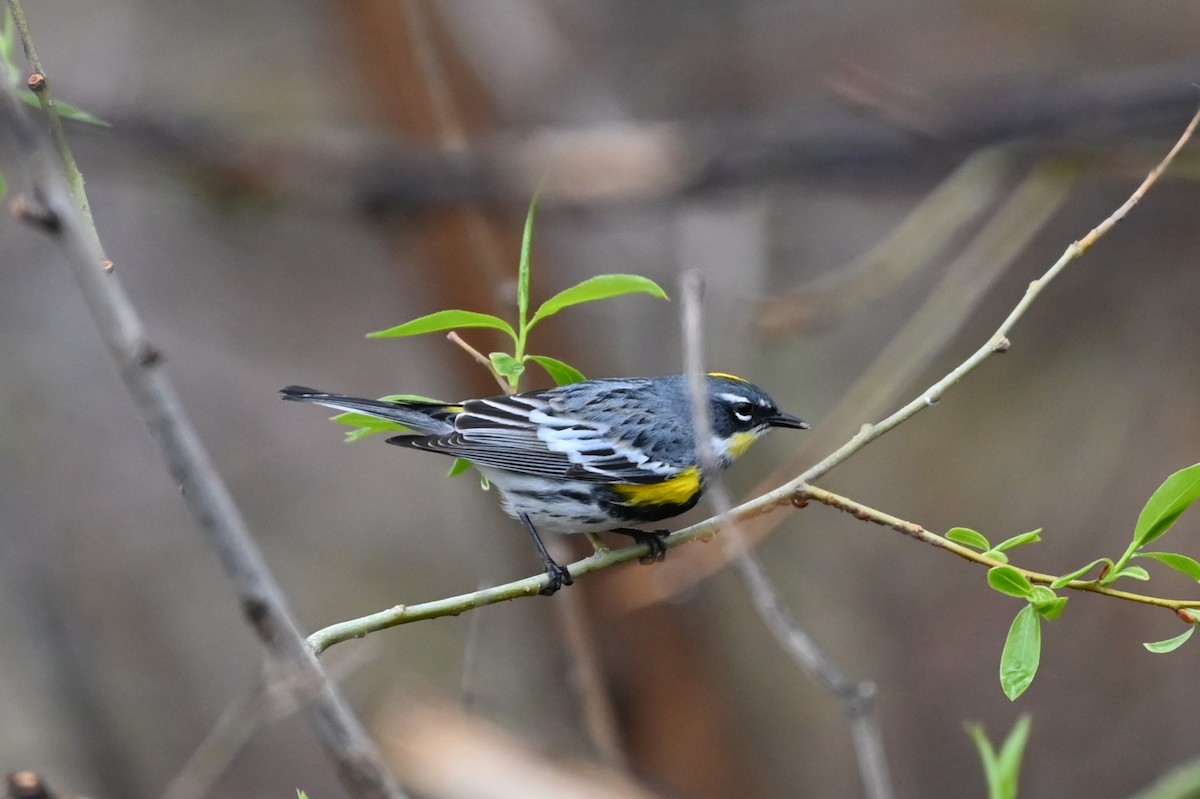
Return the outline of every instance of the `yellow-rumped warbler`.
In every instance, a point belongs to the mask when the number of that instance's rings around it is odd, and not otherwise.
[[[704,492],[686,376],[677,376],[595,379],[549,389],[450,404],[416,401],[383,401],[329,394],[294,385],[281,390],[283,399],[317,404],[336,410],[364,414],[405,425],[416,434],[389,437],[388,443],[455,456],[469,461],[500,493],[506,513],[520,520],[532,537],[550,581],[541,593],[548,595],[573,582],[569,572],[550,557],[537,532],[620,532],[650,547],[649,562],[663,558],[665,532],[634,529],[627,525],[648,525],[692,509]],[[713,451],[720,467],[725,469],[771,427],[808,428],[805,421],[782,412],[762,389],[736,376],[710,372],[705,379],[709,398]]]

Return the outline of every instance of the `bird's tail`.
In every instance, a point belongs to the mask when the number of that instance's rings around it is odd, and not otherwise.
[[[279,390],[283,400],[311,403],[343,412],[358,413],[398,423],[403,425],[422,435],[439,435],[454,431],[453,417],[462,410],[462,406],[418,399],[377,400],[325,393],[307,387],[292,385]]]

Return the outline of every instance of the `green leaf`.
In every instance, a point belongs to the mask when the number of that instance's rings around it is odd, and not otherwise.
[[[1015,597],[1028,598],[1033,595],[1033,586],[1026,576],[1012,566],[1004,565],[990,568],[987,575],[988,584],[996,591]]]
[[[111,127],[111,123],[79,107],[65,101],[56,98],[54,101],[54,106],[59,116],[68,119],[104,127]]]
[[[509,354],[504,352],[494,352],[489,354],[489,358],[496,372],[509,380],[511,384],[515,385],[524,371],[525,367],[521,361]]]
[[[461,458],[455,458],[446,475],[449,479],[455,477],[469,470],[471,466],[471,462]]]
[[[524,336],[531,324],[527,324],[530,289],[530,276],[531,270],[530,261],[533,229],[539,197],[539,191],[535,190],[528,209],[524,227],[519,262],[517,293],[518,313],[518,325]]]
[[[1022,715],[1005,741],[998,756],[980,724],[967,724],[967,730],[978,750],[984,767],[989,799],[1016,799],[1022,757],[1027,744],[1030,727],[1030,719],[1028,715]]]
[[[532,328],[536,323],[570,306],[632,293],[646,293],[664,300],[668,299],[666,293],[654,281],[641,276],[629,274],[605,274],[592,277],[554,295],[542,304],[529,322],[528,327]]]
[[[1000,680],[1003,691],[1010,700],[1014,700],[1024,693],[1032,682],[1037,671],[1040,660],[1041,637],[1039,616],[1032,605],[1026,605],[1016,616],[1011,626],[1002,652],[1000,664]]]
[[[1006,553],[993,548],[982,553],[982,556],[1005,564],[1009,563],[1009,558]]]
[[[104,127],[111,127],[110,123],[103,119],[66,101],[55,98],[53,108],[60,117]],[[34,92],[26,88],[20,88],[18,91],[19,99],[33,107],[41,108],[41,102]]]
[[[1031,723],[1029,714],[1022,714],[1003,745],[999,756],[1000,762],[1007,772],[1013,775],[1014,783],[1019,772],[1022,756],[1027,744]]]
[[[1033,585],[1029,600],[1035,604],[1052,601],[1058,597],[1053,590],[1043,585]]]
[[[510,324],[501,318],[488,314],[462,310],[444,310],[416,318],[403,324],[387,329],[368,333],[367,338],[386,338],[418,335],[460,328],[491,328],[503,331],[515,341],[517,336]]]
[[[1171,474],[1151,496],[1145,505],[1135,526],[1134,539],[1136,547],[1141,547],[1165,533],[1185,510],[1193,504],[1200,496],[1200,463]]]
[[[1145,568],[1138,566],[1128,566],[1123,568],[1119,571],[1111,574],[1101,580],[1101,584],[1105,585],[1109,584],[1119,578],[1126,577],[1144,581],[1148,581],[1151,577]]]
[[[353,442],[380,433],[409,433],[413,432],[410,428],[400,423],[361,413],[347,412],[332,416],[329,420],[335,423],[359,428],[346,433],[345,442]],[[439,400],[419,395],[405,394],[397,394],[379,398],[383,401],[400,402],[406,401],[417,402],[425,402],[437,404],[446,404]]]
[[[347,441],[355,440],[376,433],[387,432],[412,432],[411,429],[399,423],[360,413],[347,412],[330,417],[331,422],[360,429],[347,434]]]
[[[0,199],[3,198],[6,192],[6,186],[4,178],[2,173],[0,173]]]
[[[1156,642],[1148,642],[1143,644],[1146,649],[1153,653],[1167,653],[1173,651],[1178,648],[1188,640],[1195,631],[1197,625],[1190,625],[1186,631],[1172,638]]]
[[[306,792],[300,789],[297,789],[297,799],[308,799]]]
[[[1023,755],[1027,745],[1031,723],[1029,714],[1022,714],[1002,746],[998,761],[998,769],[1002,777],[1002,785],[1007,792],[996,799],[1016,799],[1020,772]]]
[[[1200,581],[1200,562],[1190,557],[1181,554],[1169,552],[1138,552],[1135,557],[1152,558],[1175,570],[1183,573],[1195,580]]]
[[[945,538],[960,544],[981,550],[990,550],[991,546],[987,538],[980,533],[972,529],[961,527],[954,527],[945,534]]]
[[[1018,546],[1041,541],[1040,534],[1043,529],[1039,529],[1010,538],[996,545],[994,549],[1001,551],[1009,550]]]
[[[539,364],[559,386],[582,382],[587,378],[575,368],[564,362],[548,356],[530,355],[525,357]]]
[[[422,395],[410,394],[393,394],[380,397],[378,401],[387,402],[402,402],[427,403],[437,405],[452,405],[455,403],[449,403],[439,399]]]
[[[1040,616],[1048,621],[1053,621],[1059,618],[1062,614],[1068,601],[1068,597],[1057,597],[1052,600],[1032,602],[1032,606]]]
[[[383,432],[389,432],[384,430],[365,427],[360,427],[353,430],[346,432],[344,438],[344,443],[352,443],[375,434]]]
[[[980,723],[966,724],[967,731],[975,744],[981,759],[988,787],[988,799],[1012,799],[1000,790],[1000,777],[997,754]]]
[[[1077,580],[1100,564],[1105,564],[1110,570],[1114,563],[1109,558],[1099,558],[1074,571],[1057,578],[1050,587],[1054,589],[1062,588],[1072,581]]]

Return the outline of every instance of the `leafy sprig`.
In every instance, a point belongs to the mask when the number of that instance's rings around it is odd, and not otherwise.
[[[1028,572],[1010,565],[1006,552],[1020,546],[1040,541],[1041,529],[1015,536],[993,546],[983,534],[968,528],[956,527],[946,533],[946,539],[980,551],[983,556],[1001,564],[990,568],[987,575],[988,585],[999,593],[1027,600],[1027,604],[1019,611],[1008,632],[1000,661],[1000,683],[1006,695],[1015,700],[1031,685],[1040,663],[1042,620],[1053,621],[1063,614],[1068,597],[1059,597],[1055,591],[1081,581],[1105,587],[1121,577],[1147,581],[1151,575],[1144,567],[1130,563],[1135,557],[1153,560],[1200,582],[1200,562],[1190,556],[1168,551],[1147,551],[1145,547],[1163,536],[1187,509],[1200,499],[1200,463],[1176,472],[1167,478],[1145,503],[1135,526],[1131,542],[1122,555],[1115,560],[1103,556],[1052,581],[1049,586],[1032,583]],[[1178,648],[1191,638],[1200,619],[1190,610],[1180,610],[1177,615],[1190,626],[1182,633],[1169,639],[1143,644],[1150,652],[1165,653]],[[1099,573],[1092,581],[1082,581],[1083,577],[1099,568]]]
[[[536,196],[531,204],[526,218],[519,264],[517,302],[517,325],[492,314],[457,309],[440,311],[417,318],[393,327],[368,334],[368,338],[395,338],[455,330],[459,328],[488,328],[499,330],[512,340],[513,352],[493,352],[488,355],[491,369],[511,391],[516,391],[529,361],[538,364],[559,385],[583,381],[584,375],[579,370],[551,356],[528,353],[529,334],[538,323],[571,306],[636,293],[644,293],[664,300],[668,298],[662,288],[648,278],[630,274],[604,274],[589,278],[550,297],[529,316],[532,235],[537,205]]]
[[[988,799],[1017,799],[1018,781],[1022,759],[1028,740],[1031,724],[1029,715],[1022,715],[997,752],[995,748],[987,736],[981,724],[966,724],[967,731],[977,747],[984,769],[988,790]]]
[[[529,363],[536,363],[559,386],[586,380],[581,371],[568,363],[548,355],[529,353],[528,346],[530,332],[540,322],[570,307],[599,300],[640,293],[666,300],[668,296],[659,285],[648,278],[631,274],[604,274],[591,277],[548,298],[530,314],[532,236],[537,206],[536,195],[531,203],[526,217],[520,255],[517,285],[517,324],[492,314],[460,309],[442,310],[413,319],[393,327],[369,333],[367,338],[400,338],[449,331],[453,339],[470,349],[454,331],[461,329],[482,328],[499,330],[512,341],[512,352],[492,352],[485,357],[470,350],[484,361],[507,393],[516,393]],[[356,413],[342,413],[331,420],[355,428],[346,434],[347,441],[354,441],[377,433],[408,432],[401,424]],[[439,401],[412,395],[393,395],[382,399],[395,400]],[[466,470],[468,464],[458,458],[448,473],[453,476]]]

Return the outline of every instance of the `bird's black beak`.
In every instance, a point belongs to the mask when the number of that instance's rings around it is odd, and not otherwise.
[[[807,429],[811,426],[807,422],[799,418],[783,412],[778,412],[773,415],[764,419],[769,426],[799,429]]]

